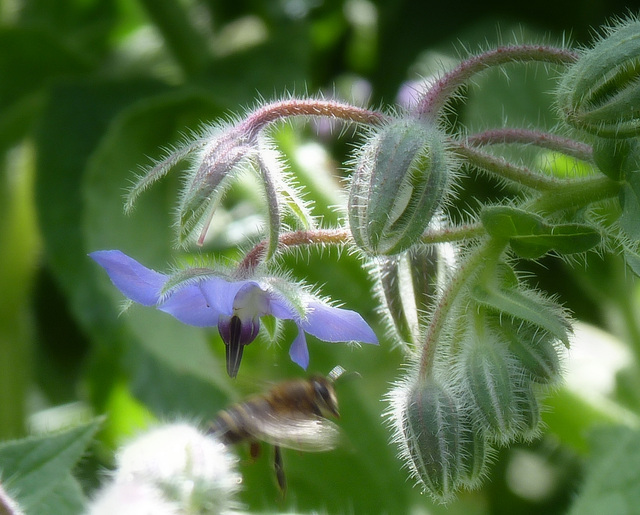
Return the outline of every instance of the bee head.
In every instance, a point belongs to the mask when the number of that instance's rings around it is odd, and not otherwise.
[[[326,418],[332,416],[337,418],[339,417],[337,397],[332,383],[326,377],[318,376],[311,379],[311,384],[313,388],[316,402],[322,416]]]

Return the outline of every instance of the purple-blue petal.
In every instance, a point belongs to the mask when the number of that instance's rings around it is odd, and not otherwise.
[[[275,293],[271,292],[270,295],[270,314],[279,319],[285,320],[289,320],[299,318],[299,314],[295,310],[284,298],[279,295]]]
[[[220,313],[229,316],[233,314],[233,306],[235,298],[239,291],[249,283],[258,285],[253,281],[242,281],[230,282],[224,279],[216,277],[201,281],[199,285],[206,300],[207,304]]]
[[[377,337],[371,328],[357,312],[349,310],[333,307],[323,303],[317,302],[311,302],[308,307],[310,310],[306,318],[300,322],[302,328],[306,332],[324,341],[331,342],[340,342],[355,341],[372,344],[378,344]]]
[[[157,304],[163,286],[167,279],[167,276],[145,267],[135,260],[118,250],[93,251],[89,256],[105,269],[113,284],[128,298],[146,306],[151,306]]]
[[[302,328],[299,325],[298,330],[298,334],[290,347],[289,354],[291,359],[297,364],[306,370],[309,364],[309,353],[304,332]]]
[[[203,327],[216,326],[219,318],[220,312],[208,303],[198,284],[193,284],[174,291],[164,302],[158,306],[158,309],[172,315],[181,322],[198,327]]]

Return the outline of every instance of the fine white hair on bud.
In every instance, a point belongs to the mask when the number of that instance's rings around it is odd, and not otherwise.
[[[462,339],[457,372],[460,378],[456,382],[457,395],[473,411],[474,425],[482,429],[491,440],[503,445],[518,439],[527,439],[537,431],[540,422],[538,401],[531,387],[532,378],[529,372],[524,370],[519,360],[510,352],[506,342],[502,341],[486,321],[484,309],[470,314],[470,321],[466,336]]]
[[[349,227],[356,244],[367,253],[373,255],[392,255],[404,251],[419,241],[421,236],[445,198],[453,167],[450,153],[446,147],[444,135],[437,128],[415,119],[397,119],[379,127],[363,145],[355,159],[348,204]]]
[[[640,31],[640,20],[630,19],[607,29],[605,36],[595,43],[593,47],[584,51],[581,56],[565,73],[559,85],[557,96],[557,104],[567,123],[577,128],[602,137],[615,138],[623,138],[637,136],[640,132]]]
[[[210,435],[205,435],[191,425],[184,423],[176,423],[156,428],[138,437],[118,451],[116,459],[117,468],[111,482],[96,497],[90,507],[89,515],[99,515],[117,513],[192,514],[209,514],[232,513],[239,508],[235,497],[240,487],[242,477],[236,470],[237,458],[231,454],[225,445]]]
[[[394,430],[393,441],[399,446],[400,456],[413,477],[436,501],[445,503],[452,499],[458,489],[462,487],[472,488],[477,486],[485,472],[489,447],[483,433],[474,431],[465,408],[459,404],[450,387],[446,384],[433,378],[418,379],[413,372],[397,383],[387,396],[390,402],[390,408],[386,415]]]
[[[417,245],[408,251],[394,256],[378,256],[374,258],[372,268],[377,279],[375,292],[380,300],[379,312],[387,324],[389,336],[392,340],[401,344],[416,345],[424,328],[424,315],[430,313],[435,301],[454,265],[455,259],[455,250],[451,244],[443,243],[430,245]]]

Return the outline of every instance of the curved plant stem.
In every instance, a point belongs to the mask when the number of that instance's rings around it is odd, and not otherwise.
[[[577,60],[577,54],[569,50],[541,45],[520,45],[499,47],[469,58],[462,62],[452,70],[444,75],[433,84],[419,101],[413,111],[420,117],[435,121],[442,111],[445,105],[472,76],[488,68],[514,62],[541,62],[560,65],[569,64]]]
[[[428,231],[423,234],[420,241],[424,244],[432,244],[454,242],[464,240],[468,240],[482,236],[487,233],[481,223],[474,223],[450,227],[446,227]]]
[[[234,129],[248,139],[252,138],[269,124],[282,119],[294,116],[325,116],[345,121],[370,125],[379,125],[389,118],[385,115],[379,112],[358,107],[345,103],[332,100],[306,99],[289,99],[280,101],[272,102],[257,109],[250,114]]]
[[[483,263],[495,263],[506,247],[506,242],[497,240],[493,238],[486,238],[459,266],[440,298],[430,320],[429,326],[420,350],[419,371],[419,379],[426,379],[432,373],[437,347],[442,337],[442,332],[451,310],[462,288],[479,272]]]
[[[554,134],[540,131],[525,129],[501,128],[484,131],[467,137],[466,144],[474,147],[479,146],[497,144],[522,144],[533,145],[567,155],[583,161],[593,162],[593,150],[590,145]]]
[[[599,176],[578,180],[564,181],[556,186],[553,190],[550,190],[522,206],[524,208],[542,214],[549,214],[567,209],[578,209],[586,206],[589,204],[618,196],[621,184],[612,180],[605,176],[601,175]]]
[[[449,143],[451,149],[466,162],[488,172],[495,177],[513,182],[519,185],[537,190],[544,191],[553,189],[564,183],[572,182],[572,180],[562,180],[533,171],[526,167],[516,165],[501,157],[496,156],[470,146],[460,141],[455,141]]]

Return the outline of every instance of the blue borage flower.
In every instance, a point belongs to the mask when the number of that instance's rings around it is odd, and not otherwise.
[[[298,334],[291,345],[289,353],[292,360],[306,370],[309,363],[309,355],[305,336],[306,332],[326,342],[346,342],[355,341],[372,344],[378,343],[375,333],[359,314],[353,311],[334,307],[305,291],[291,285],[279,278],[263,277],[256,279],[234,280],[213,269],[203,268],[191,268],[168,276],[145,267],[132,258],[117,250],[91,252],[90,257],[105,269],[114,285],[129,299],[146,306],[154,306],[187,324],[200,327],[211,327],[216,326],[226,346],[226,363],[229,376],[236,377],[244,348],[256,338],[260,328],[260,318],[269,314],[281,320],[291,320],[298,326]]]

